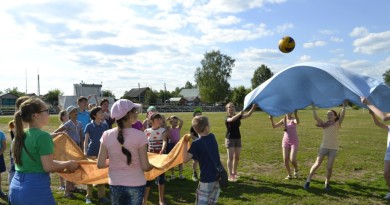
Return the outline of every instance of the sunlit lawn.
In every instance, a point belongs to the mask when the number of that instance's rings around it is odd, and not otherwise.
[[[302,187],[309,170],[315,160],[322,137],[322,130],[314,125],[314,121],[311,110],[303,110],[298,112],[302,122],[297,129],[300,140],[300,149],[298,154],[299,172],[302,177],[298,179],[284,180],[286,173],[282,162],[281,141],[283,133],[282,129],[272,129],[267,115],[263,112],[258,111],[250,118],[242,121],[241,129],[243,145],[241,159],[238,171],[241,176],[237,183],[231,183],[229,188],[222,191],[219,200],[219,204],[366,204],[383,204],[387,202],[382,199],[387,191],[383,177],[383,160],[386,147],[387,132],[375,126],[367,112],[348,109],[345,120],[342,125],[340,138],[341,146],[335,163],[331,182],[333,189],[330,193],[323,190],[323,183],[325,175],[325,162],[319,169],[311,185],[311,190],[305,191]],[[195,191],[198,184],[191,180],[191,162],[184,165],[184,174],[187,179],[181,180],[177,179],[166,183],[166,193],[165,197],[168,204],[193,204],[195,200]],[[226,151],[223,144],[225,134],[224,119],[225,113],[203,113],[210,118],[212,132],[217,136],[220,154],[224,164],[226,165]],[[57,175],[53,173],[52,188],[58,204],[85,204],[85,193],[76,193],[77,200],[67,200],[63,198],[63,193],[57,191],[59,183]],[[181,117],[185,123],[181,133],[182,135],[188,132],[193,113],[174,113]],[[149,204],[158,204],[158,187],[153,186],[149,200]],[[45,129],[50,132],[56,129],[59,125],[58,116],[51,116],[50,125]],[[4,131],[9,139],[7,124],[11,117],[0,117],[0,129]],[[3,190],[8,191],[7,173],[2,173],[2,180]],[[324,118],[327,110],[319,110],[319,115]],[[8,148],[6,154],[6,164],[9,165]],[[144,115],[139,115],[142,120]],[[167,173],[168,178],[171,173]]]

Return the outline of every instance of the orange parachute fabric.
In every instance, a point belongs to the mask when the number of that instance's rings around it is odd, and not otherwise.
[[[64,161],[71,160],[75,160],[79,162],[80,168],[71,173],[65,172],[59,172],[59,175],[68,181],[78,184],[108,184],[108,168],[100,169],[97,168],[97,159],[90,159],[86,158],[81,150],[73,140],[66,134],[62,134],[53,139],[55,148],[54,155],[54,159]],[[156,167],[149,171],[144,173],[147,180],[152,180],[168,170],[184,162],[185,154],[191,143],[182,139],[189,137],[189,134],[185,134],[181,139],[174,147],[169,154],[162,154],[148,153],[149,163]]]

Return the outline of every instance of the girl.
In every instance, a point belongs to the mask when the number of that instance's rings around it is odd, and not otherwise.
[[[142,130],[146,130],[146,129],[151,127],[150,118],[150,116],[154,114],[155,113],[157,113],[157,110],[155,106],[150,106],[147,108],[146,119],[142,122],[143,126]]]
[[[227,115],[225,119],[225,124],[227,129],[226,134],[225,145],[227,149],[227,156],[228,154],[227,164],[229,177],[229,181],[235,182],[238,178],[237,169],[241,151],[241,136],[239,128],[241,124],[241,119],[245,119],[251,116],[255,109],[256,109],[256,105],[254,104],[248,113],[244,114],[244,110],[235,115],[235,109],[234,104],[230,102],[226,105],[226,109]]]
[[[164,154],[166,150],[167,144],[167,134],[166,129],[161,126],[164,125],[163,120],[163,116],[157,113],[150,115],[151,127],[152,125],[152,127],[145,130],[145,133],[148,140],[149,141],[148,152],[155,153]],[[164,199],[165,179],[165,173],[164,173],[159,176],[155,180],[158,186],[159,194],[159,204],[161,205],[165,205]],[[144,198],[144,204],[146,205],[150,189],[151,184],[152,186],[152,181],[148,181],[146,185],[146,188]]]
[[[193,181],[197,181],[199,180],[198,176],[197,171],[198,160],[193,159],[192,162],[193,175],[192,178]],[[197,139],[199,138],[198,134],[192,126],[191,125],[190,131],[190,135],[193,140]],[[197,116],[201,116],[202,114],[202,110],[199,106],[198,108],[195,108],[193,113],[193,117]]]
[[[115,121],[115,119],[111,118],[109,108],[109,100],[107,98],[103,98],[101,102],[100,101],[100,106],[104,115],[105,122],[106,122],[110,129],[111,129],[113,124]]]
[[[133,123],[137,120],[138,115],[136,107],[138,106],[129,100],[121,99],[114,103],[111,109],[111,117],[115,119],[118,127],[105,131],[102,136],[101,141],[97,164],[98,168],[104,168],[108,167],[109,171],[109,182],[111,194],[111,203],[114,205],[141,205],[142,203],[145,189],[146,180],[144,176],[144,171],[149,171],[154,167],[148,162],[147,151],[147,145],[148,143],[144,133],[131,127]]]
[[[390,125],[386,125],[380,122],[379,121],[375,115],[379,117],[384,121],[390,120],[390,114],[388,113],[384,113],[381,111],[375,106],[370,103],[366,98],[362,97],[361,98],[361,102],[367,105],[370,110],[369,114],[370,113],[375,124],[379,127],[388,131],[387,144],[387,149],[385,154],[384,163],[384,177],[389,191],[385,197],[383,198],[390,201],[390,146],[389,148],[390,140]]]
[[[12,151],[15,163],[16,172],[11,182],[9,194],[9,202],[14,205],[23,204],[43,204],[47,205],[56,204],[50,188],[50,172],[66,171],[75,171],[78,167],[78,163],[73,160],[67,161],[59,161],[53,160],[54,146],[51,135],[41,129],[49,123],[49,115],[47,105],[41,100],[37,98],[27,100],[20,105],[20,110],[15,113],[14,118],[16,129],[16,134],[13,142]],[[25,131],[22,122],[26,122],[28,126]]]
[[[59,114],[59,118],[61,123],[60,127],[64,125],[64,123],[68,121],[69,119],[69,117],[66,111],[67,110],[62,110]],[[64,179],[60,176],[59,177],[60,181],[60,185],[59,190],[61,191],[65,191],[65,183]]]
[[[308,177],[305,183],[304,188],[306,190],[310,188],[310,183],[312,178],[326,156],[327,156],[328,160],[327,165],[327,171],[325,183],[325,190],[330,192],[331,188],[329,183],[332,173],[333,164],[336,157],[337,151],[339,147],[338,134],[339,136],[339,129],[344,118],[345,114],[345,107],[347,106],[348,100],[345,100],[343,104],[342,110],[339,116],[336,111],[332,110],[328,110],[327,115],[327,121],[323,122],[318,116],[316,112],[315,106],[313,104],[313,113],[314,117],[317,122],[316,126],[323,128],[323,138],[318,155],[315,162],[312,166]]]
[[[284,134],[282,142],[282,150],[284,162],[288,174],[285,179],[299,178],[298,177],[297,154],[299,142],[296,127],[299,123],[299,119],[297,114],[297,110],[293,112],[295,117],[293,117],[291,113],[286,114],[285,117],[276,124],[274,123],[273,118],[270,114],[269,119],[271,120],[272,128],[284,127]],[[290,165],[290,161],[294,168],[294,176],[291,175]]]
[[[167,146],[167,153],[169,153],[178,142],[180,139],[180,132],[183,125],[183,120],[178,117],[178,116],[173,115],[169,117],[168,116],[167,122],[168,120],[171,125],[171,126],[169,129],[168,136],[169,140]],[[184,179],[184,175],[183,177],[182,172],[183,167],[181,163],[178,167],[179,167],[179,177],[180,179]],[[175,179],[174,170],[174,168],[172,168],[171,171],[171,179]]]

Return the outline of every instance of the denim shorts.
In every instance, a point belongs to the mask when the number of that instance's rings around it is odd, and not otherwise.
[[[50,177],[49,173],[22,173],[16,172],[12,180],[10,185],[9,196],[9,204],[16,205],[21,205],[25,204],[34,205],[39,205],[43,204],[48,205],[56,205],[50,186]]]
[[[145,185],[141,186],[132,187],[126,186],[120,186],[110,185],[111,197],[111,204],[114,205],[142,205],[145,189]]]

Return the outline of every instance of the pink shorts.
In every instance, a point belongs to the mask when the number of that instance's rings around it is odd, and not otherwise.
[[[299,142],[298,141],[294,142],[290,142],[283,140],[282,143],[282,148],[297,149],[298,149],[299,145]]]

